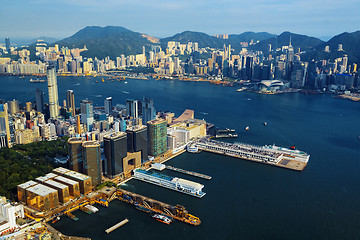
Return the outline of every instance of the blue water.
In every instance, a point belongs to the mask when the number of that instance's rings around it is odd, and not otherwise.
[[[67,235],[86,236],[96,239],[202,239],[360,239],[360,140],[360,103],[335,98],[331,95],[307,95],[295,94],[273,95],[261,95],[245,92],[236,92],[236,88],[219,86],[195,82],[127,80],[128,84],[121,82],[97,83],[102,78],[58,77],[59,99],[64,100],[67,89],[74,89],[76,105],[84,98],[92,99],[96,105],[102,105],[106,97],[113,96],[113,102],[123,104],[127,98],[153,97],[157,110],[174,112],[178,115],[187,108],[194,109],[196,118],[204,119],[222,128],[235,128],[240,136],[234,141],[262,145],[275,143],[280,146],[288,147],[293,145],[311,154],[310,162],[303,172],[298,172],[219,155],[204,152],[197,154],[186,153],[171,160],[166,164],[213,176],[210,181],[166,170],[162,173],[167,175],[180,177],[204,184],[205,197],[201,199],[135,180],[130,180],[124,188],[167,203],[184,205],[188,211],[202,220],[202,224],[196,228],[177,221],[168,226],[153,220],[151,216],[117,200],[113,201],[108,208],[99,207],[100,211],[94,215],[86,215],[81,212],[74,212],[81,219],[75,223],[64,217],[53,226]],[[23,102],[35,100],[35,88],[40,87],[46,92],[46,83],[41,84],[29,83],[28,79],[20,79],[16,77],[0,77],[0,98],[8,100],[15,98]],[[127,217],[131,221],[107,236],[104,230]],[[249,131],[243,130],[247,126],[251,127]],[[266,121],[268,126],[262,125]]]

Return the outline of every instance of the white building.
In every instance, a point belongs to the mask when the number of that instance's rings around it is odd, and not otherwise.
[[[6,201],[6,197],[0,197],[0,235],[1,235],[9,231],[14,230],[14,229],[19,226],[16,224],[16,219],[20,217],[24,219],[24,212],[23,205],[21,204],[11,204],[10,202]]]

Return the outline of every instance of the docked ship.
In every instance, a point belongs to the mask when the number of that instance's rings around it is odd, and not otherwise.
[[[198,147],[194,144],[190,145],[187,146],[187,151],[191,153],[198,153],[199,151]]]
[[[134,178],[143,181],[157,185],[163,187],[180,192],[193,196],[200,198],[202,198],[207,193],[202,192],[202,187],[203,189],[204,185],[191,181],[180,178],[168,176],[163,174],[143,170],[143,169],[138,168],[134,170]]]
[[[235,133],[235,129],[232,129],[226,128],[224,129],[219,129],[218,128],[217,133]]]
[[[173,220],[168,217],[160,214],[155,214],[151,217],[158,221],[169,225],[172,221]]]

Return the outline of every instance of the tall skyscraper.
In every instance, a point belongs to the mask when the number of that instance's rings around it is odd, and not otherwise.
[[[86,140],[83,138],[69,138],[68,142],[68,146],[69,166],[70,169],[75,171],[78,172],[83,172],[83,167],[82,148],[82,143]]]
[[[106,169],[107,175],[112,178],[122,173],[123,171],[123,160],[127,155],[127,134],[123,132],[117,132],[119,133],[115,133],[108,135],[104,136],[103,141],[104,139],[104,152],[106,160]]]
[[[32,103],[30,102],[26,102],[26,112],[30,112],[32,109]]]
[[[148,154],[152,156],[156,157],[163,154],[167,151],[167,121],[164,119],[156,119],[151,121],[150,120],[147,124],[148,130]]]
[[[36,89],[36,110],[39,112],[43,113],[44,111],[44,98],[43,100],[44,92],[42,90],[38,89]]]
[[[91,131],[93,122],[93,106],[92,101],[90,101],[86,99],[87,100],[82,100],[80,104],[81,116],[81,121],[86,124],[87,131]]]
[[[156,117],[156,109],[155,111],[153,100],[149,98],[145,97],[143,98],[142,107],[142,118],[143,124],[145,124],[149,121],[154,120]]]
[[[92,179],[93,186],[101,184],[102,176],[102,166],[101,162],[100,143],[97,141],[86,141],[82,143],[83,167],[84,165],[83,173],[91,177]]]
[[[147,136],[147,127],[143,125],[139,127],[135,127],[126,130],[127,136],[127,148],[129,153],[137,152],[141,151],[141,157],[142,163],[146,162],[148,160],[148,156],[147,141],[148,143]]]
[[[1,126],[0,132],[5,132],[6,136],[6,143],[7,147],[11,147],[11,140],[10,129],[9,122],[8,111],[8,107],[7,103],[3,104],[0,104],[0,118],[1,122],[0,123],[0,128]]]
[[[57,119],[59,115],[59,106],[58,95],[57,80],[54,66],[48,66],[47,71],[48,88],[49,98],[49,104],[50,118],[55,119]]]
[[[105,99],[104,103],[105,113],[107,114],[111,114],[112,110],[112,97],[109,97]]]
[[[126,101],[126,109],[127,115],[128,115],[134,118],[138,118],[139,116],[139,102],[138,100],[128,99]]]
[[[5,44],[6,50],[9,54],[11,50],[10,45],[10,40],[7,36],[5,39]]]
[[[68,109],[71,113],[73,118],[74,116],[75,118],[75,103],[73,90],[67,90],[67,101]]]

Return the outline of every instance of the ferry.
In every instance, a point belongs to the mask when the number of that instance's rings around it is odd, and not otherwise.
[[[33,83],[42,83],[46,81],[45,79],[30,79],[30,82]]]
[[[193,196],[200,198],[202,198],[207,193],[202,192],[202,188],[205,186],[202,184],[187,180],[181,178],[173,177],[158,173],[142,170],[144,169],[138,168],[134,170],[134,178],[140,180],[157,185],[163,187],[180,192]]]
[[[159,214],[155,214],[151,217],[158,221],[169,225],[171,222],[172,224],[172,219],[163,215]]]

